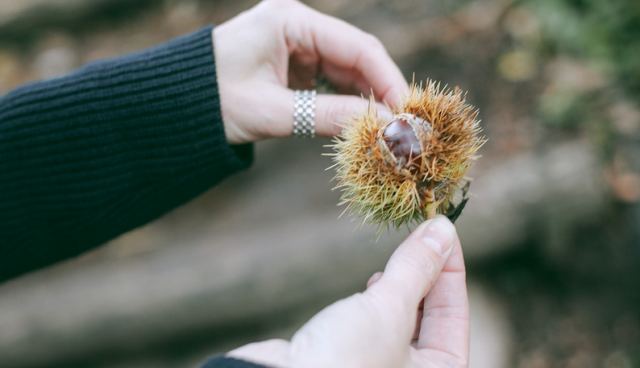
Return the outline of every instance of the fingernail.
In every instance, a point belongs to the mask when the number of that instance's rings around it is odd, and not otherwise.
[[[392,89],[388,94],[387,102],[393,107],[401,107],[409,92],[408,86],[403,88],[397,87]]]
[[[420,234],[425,244],[437,253],[443,256],[446,256],[452,248],[455,236],[455,229],[451,222],[444,216],[438,214],[438,216],[426,222]]]
[[[393,107],[398,107],[398,108],[402,106],[403,97],[402,96],[400,93],[395,93],[389,100],[389,104]]]

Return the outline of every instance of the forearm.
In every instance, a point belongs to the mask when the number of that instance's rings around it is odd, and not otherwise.
[[[251,146],[231,147],[226,142],[221,117],[210,28],[140,53],[92,64],[66,77],[35,83],[18,89],[0,98],[0,238],[0,281],[16,275],[80,253],[159,216],[202,192],[232,173],[248,166],[251,160]]]

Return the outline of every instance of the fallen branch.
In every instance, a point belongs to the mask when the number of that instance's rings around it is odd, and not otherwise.
[[[52,365],[85,359],[108,352],[142,350],[186,336],[192,331],[227,331],[286,315],[304,306],[320,306],[361,288],[369,274],[381,269],[393,248],[406,235],[406,231],[392,232],[375,243],[374,229],[365,227],[357,231],[347,219],[336,219],[335,192],[328,196],[328,174],[318,170],[327,163],[316,158],[316,152],[297,155],[295,160],[267,172],[259,165],[253,174],[230,181],[225,188],[242,191],[233,206],[223,200],[229,194],[221,189],[156,224],[130,235],[104,252],[119,252],[128,239],[144,245],[146,237],[153,242],[173,242],[173,245],[140,255],[125,257],[95,257],[55,267],[4,285],[0,289],[0,364],[4,367],[44,364]],[[541,155],[528,154],[511,159],[476,176],[472,189],[474,195],[458,224],[467,257],[473,259],[493,254],[526,239],[528,226],[547,215],[560,216],[567,222],[579,222],[597,213],[605,198],[598,166],[593,154],[581,143],[562,145]],[[219,218],[202,216],[202,208],[211,199],[221,200]],[[299,148],[280,143],[285,151]],[[251,175],[262,176],[259,181],[251,181]],[[281,151],[275,150],[271,155],[281,158]]]

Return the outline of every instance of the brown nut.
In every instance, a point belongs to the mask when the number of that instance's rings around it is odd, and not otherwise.
[[[431,130],[431,124],[425,120],[412,114],[403,113],[397,115],[380,130],[380,136],[378,140],[380,146],[385,155],[386,159],[398,169],[406,168],[412,170],[418,169],[421,164],[421,155],[424,150],[424,141],[426,141],[426,136]]]

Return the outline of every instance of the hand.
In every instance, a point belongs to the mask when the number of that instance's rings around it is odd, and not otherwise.
[[[398,68],[376,38],[342,21],[320,13],[296,1],[290,0],[267,0],[215,28],[213,34],[219,91],[226,136],[229,143],[245,143],[269,137],[282,137],[292,134],[293,116],[293,91],[287,88],[302,89],[313,88],[314,78],[321,73],[342,93],[354,93],[368,95],[372,91],[377,100],[392,106],[398,104],[402,96],[409,88]],[[338,95],[318,95],[316,105],[316,132],[320,135],[331,136],[340,132],[339,125],[355,113],[361,113],[368,107],[368,101],[356,96]],[[380,104],[379,113],[389,115],[388,110]]]
[[[295,333],[291,341],[275,340],[251,344],[230,352],[229,356],[275,367],[372,367],[467,367],[468,357],[469,317],[464,264],[462,250],[453,225],[442,215],[419,226],[397,249],[388,261],[384,273],[375,274],[369,281],[367,290],[334,303],[320,312]]]

